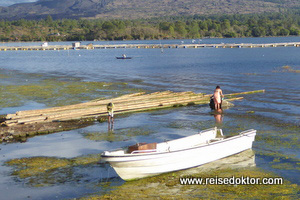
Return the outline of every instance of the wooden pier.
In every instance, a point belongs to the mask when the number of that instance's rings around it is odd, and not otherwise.
[[[148,94],[142,93],[137,93],[125,95],[116,98],[110,99],[93,100],[93,101],[77,104],[43,109],[33,110],[19,111],[13,114],[7,114],[2,121],[0,129],[0,135],[10,134],[15,137],[32,135],[44,133],[56,132],[66,130],[65,125],[68,129],[72,129],[73,124],[76,129],[80,124],[84,125],[81,120],[94,121],[96,117],[99,121],[102,117],[105,121],[107,114],[107,109],[106,107],[108,103],[113,102],[114,104],[114,111],[115,115],[144,111],[166,108],[202,104],[209,104],[211,94],[206,94],[190,92],[177,92],[166,91],[162,92],[156,92]],[[239,95],[264,92],[264,90],[258,90],[256,91],[250,91],[246,92],[229,94],[225,95],[227,101],[241,100],[244,97],[235,97]]]
[[[34,51],[57,50],[69,50],[74,49],[78,50],[89,49],[108,49],[131,48],[143,49],[164,48],[256,48],[279,47],[300,47],[300,42],[291,42],[287,43],[272,43],[258,44],[246,43],[234,44],[236,43],[228,44],[224,43],[218,44],[123,44],[101,45],[92,44],[84,45],[79,45],[81,46],[75,48],[71,45],[50,45],[46,47],[40,46],[0,46],[0,51],[29,51],[36,50]]]

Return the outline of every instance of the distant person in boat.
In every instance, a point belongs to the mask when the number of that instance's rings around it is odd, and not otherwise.
[[[113,129],[114,117],[114,104],[111,102],[107,104],[108,120],[108,128],[109,130]]]
[[[124,58],[126,58],[126,55],[124,54],[121,56]]]
[[[216,88],[213,95],[214,99],[215,109],[217,112],[220,108],[221,109],[222,98],[224,97],[224,96],[220,87],[221,86],[216,86]]]

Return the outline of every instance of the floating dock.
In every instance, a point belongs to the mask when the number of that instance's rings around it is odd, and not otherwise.
[[[230,44],[223,43],[219,44],[124,44],[102,45],[97,45],[91,44],[85,45],[81,45],[77,47],[73,47],[72,45],[50,45],[46,47],[42,46],[0,46],[0,51],[27,51],[38,50],[42,51],[49,50],[69,50],[74,49],[78,50],[89,49],[108,49],[131,48],[143,49],[162,48],[256,48],[279,47],[300,47],[300,42],[290,42],[288,43],[272,43],[258,44],[246,43],[234,44],[236,43]]]

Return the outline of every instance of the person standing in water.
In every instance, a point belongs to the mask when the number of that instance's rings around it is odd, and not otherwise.
[[[111,102],[107,104],[108,120],[108,128],[109,130],[113,129],[114,117],[114,112],[113,114],[114,110],[114,104]]]
[[[215,110],[218,111],[220,108],[221,110],[222,97],[224,97],[224,96],[220,87],[221,86],[217,86],[215,90],[213,95],[214,97]]]

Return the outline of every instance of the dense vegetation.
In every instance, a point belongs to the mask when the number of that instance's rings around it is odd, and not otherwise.
[[[49,15],[46,19],[40,20],[27,20],[23,19],[14,21],[8,21],[4,20],[0,21],[0,41],[49,41],[104,40],[129,40],[160,39],[191,38],[216,37],[252,37],[275,36],[279,36],[300,35],[300,12],[280,14],[281,13],[266,14],[234,15],[206,16],[176,17],[155,18],[140,20],[103,20],[99,19],[95,20],[89,20],[85,19],[75,20],[70,19],[54,20]]]

